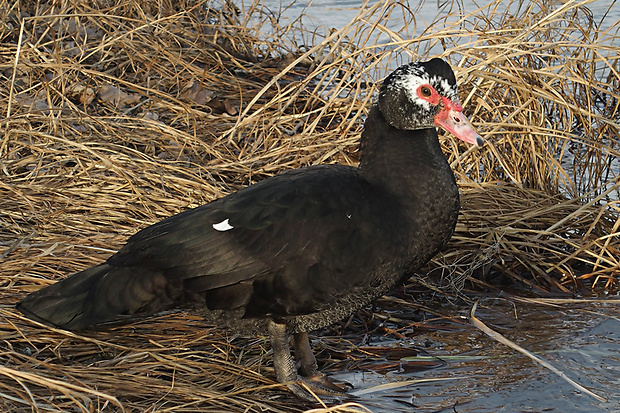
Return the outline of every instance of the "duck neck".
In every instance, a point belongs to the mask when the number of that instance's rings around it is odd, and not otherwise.
[[[435,197],[452,196],[458,198],[458,192],[453,173],[440,147],[435,127],[415,130],[405,130],[397,129],[389,125],[377,107],[373,107],[370,111],[362,134],[360,168],[362,176],[370,183],[386,189],[405,201],[410,196],[417,198],[424,196],[429,200]]]
[[[394,128],[387,123],[377,108],[373,108],[370,112],[362,138],[361,146],[360,175],[380,193],[392,198],[395,208],[390,210],[399,214],[397,221],[404,234],[405,255],[416,259],[410,263],[413,269],[425,263],[437,253],[452,235],[456,224],[459,208],[459,194],[453,173],[440,147],[435,128],[408,131]]]

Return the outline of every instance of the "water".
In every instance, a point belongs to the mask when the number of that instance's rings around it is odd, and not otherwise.
[[[442,22],[434,28],[449,27],[479,9],[500,13],[504,11],[496,8],[495,1],[488,0],[478,2],[474,0],[421,0],[402,3],[407,7],[396,8],[397,12],[380,23],[396,33],[393,38],[384,33],[379,35],[376,44],[383,44],[400,39],[406,40],[413,39],[409,46],[423,52],[419,55],[435,55],[443,52],[443,46],[438,42],[431,39],[420,40],[419,37],[430,24],[439,20]],[[325,36],[332,30],[341,29],[359,17],[361,4],[365,4],[367,9],[376,4],[378,0],[370,0],[366,3],[360,0],[263,0],[266,6],[281,16],[280,24],[295,21],[301,17],[305,28],[311,32],[315,30]],[[620,29],[620,25],[613,25],[620,20],[620,0],[585,0],[581,3],[587,3],[587,8],[592,11],[596,23],[601,30],[610,30],[613,34]],[[516,15],[520,14],[518,2],[506,1],[511,12]],[[547,0],[551,3],[557,3],[558,7],[570,0]],[[313,43],[302,38],[297,40],[302,44]],[[452,40],[463,42],[468,40],[456,38]],[[405,58],[400,64],[410,60],[410,56]],[[373,23],[368,22],[368,28]],[[522,2],[527,6],[529,2]],[[401,10],[410,10],[403,13]]]
[[[392,341],[383,337],[373,337],[374,342],[364,350],[372,353],[372,347],[422,348],[421,352],[444,362],[440,367],[420,372],[410,365],[405,370],[401,366],[408,359],[400,359],[401,367],[388,371],[375,372],[372,368],[333,374],[334,378],[352,383],[360,396],[356,401],[375,412],[465,412],[488,413],[503,412],[620,413],[620,302],[574,304],[555,307],[500,301],[485,300],[486,308],[480,308],[475,315],[487,325],[550,363],[575,381],[608,400],[603,402],[577,390],[554,373],[536,364],[525,356],[490,338],[470,324],[447,323],[435,331],[424,332],[412,331],[411,336]],[[403,382],[414,379],[443,379],[447,380],[405,386],[401,388],[373,392],[373,386]]]
[[[265,0],[265,5],[273,11],[283,10],[282,16],[291,19],[296,19],[302,14],[307,15],[308,22],[313,26],[339,29],[349,23],[358,13],[362,0],[322,0],[296,1],[291,5],[292,0]],[[452,13],[451,21],[457,21],[460,14],[466,15],[491,2],[490,1],[458,0],[432,0],[428,1],[414,1],[408,3],[421,22],[429,23],[439,17]],[[601,20],[606,16],[601,25],[602,28],[609,28],[612,24],[620,19],[620,3],[616,4],[617,0],[597,0],[590,2],[587,6],[592,12],[597,22]],[[369,0],[369,5],[375,4],[376,0]],[[426,27],[421,25],[418,32]],[[565,1],[557,1],[558,5]]]

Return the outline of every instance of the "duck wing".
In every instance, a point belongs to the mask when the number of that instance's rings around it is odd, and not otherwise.
[[[178,283],[186,294],[178,296],[180,300],[204,296],[206,308],[228,310],[245,306],[245,317],[300,315],[320,310],[353,288],[364,285],[378,264],[393,257],[382,244],[382,234],[399,234],[386,222],[394,220],[394,206],[378,208],[390,198],[380,194],[361,178],[355,168],[331,165],[308,168],[279,175],[198,208],[174,216],[141,231],[129,239],[126,245],[106,262],[111,266],[141,268],[161,272],[170,283]]]
[[[356,168],[328,164],[289,172],[263,181],[200,207],[175,215],[140,231],[128,239],[126,245],[104,263],[79,273],[29,296],[19,304],[21,310],[38,319],[65,328],[81,328],[130,316],[145,315],[176,307],[203,305],[210,310],[242,310],[243,317],[283,317],[307,314],[323,310],[356,288],[363,288],[374,282],[373,275],[384,263],[394,261],[396,247],[408,244],[398,236],[406,231],[398,217],[398,203],[362,179]]]

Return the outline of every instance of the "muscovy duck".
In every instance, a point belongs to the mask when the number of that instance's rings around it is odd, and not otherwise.
[[[79,330],[106,323],[133,319],[176,308],[190,308],[214,323],[244,333],[268,334],[273,347],[276,378],[302,399],[314,399],[310,391],[325,394],[347,390],[319,372],[306,332],[329,325],[353,313],[388,291],[430,260],[450,239],[456,224],[459,207],[459,194],[453,173],[440,147],[436,126],[445,129],[466,142],[480,146],[483,142],[462,113],[455,76],[449,64],[437,57],[427,62],[411,63],[398,68],[385,79],[376,100],[367,117],[361,139],[360,167],[337,165],[312,166],[276,175],[195,209],[177,214],[131,235],[125,246],[104,262],[29,295],[16,307],[30,318],[64,329]],[[289,346],[290,335],[300,367],[298,373]]]

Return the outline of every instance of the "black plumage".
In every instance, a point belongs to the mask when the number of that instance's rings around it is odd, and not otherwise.
[[[462,114],[454,76],[448,64],[438,58],[428,62],[410,64],[397,69],[385,80],[376,103],[370,110],[361,139],[361,159],[359,168],[337,165],[322,165],[286,172],[195,209],[178,214],[142,230],[129,238],[126,245],[104,263],[76,274],[26,297],[16,308],[31,318],[62,328],[79,330],[98,324],[149,315],[173,308],[190,308],[228,327],[242,331],[266,333],[271,335],[277,378],[284,383],[298,380],[288,347],[288,336],[293,333],[302,376],[315,381],[313,389],[323,391],[339,390],[318,372],[307,339],[306,332],[328,325],[350,314],[383,294],[426,262],[442,248],[452,235],[458,215],[459,198],[454,176],[440,148],[435,125],[441,126],[468,142],[478,144],[482,142]],[[306,390],[294,383],[289,386],[299,396],[309,398]]]

